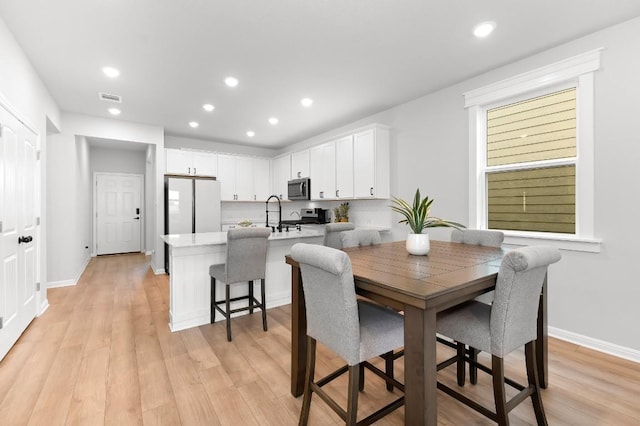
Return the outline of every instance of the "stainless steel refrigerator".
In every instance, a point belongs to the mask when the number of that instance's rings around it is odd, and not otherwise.
[[[165,224],[164,228],[165,234],[177,234],[211,232],[220,231],[220,182],[212,177],[201,177],[174,175],[165,175],[164,195],[165,203]],[[165,271],[169,274],[169,264],[168,247],[165,243]]]

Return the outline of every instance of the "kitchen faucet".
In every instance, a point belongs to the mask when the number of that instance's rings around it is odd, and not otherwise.
[[[280,198],[276,195],[272,195],[267,199],[266,204],[266,227],[271,227],[273,232],[275,232],[275,226],[271,226],[269,223],[269,203],[272,198],[276,199],[278,203],[278,224],[277,226],[278,232],[282,232],[282,217],[281,219],[282,214],[281,203]]]

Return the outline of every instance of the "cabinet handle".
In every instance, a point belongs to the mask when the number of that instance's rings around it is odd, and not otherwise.
[[[320,191],[319,194],[320,198],[324,198],[324,191]]]
[[[373,196],[374,194],[374,189],[372,186],[370,189],[370,195]]]
[[[283,194],[279,194],[280,199],[283,200]]]
[[[191,174],[191,170],[190,172],[191,168],[189,166],[188,169],[188,174]]]
[[[339,195],[339,190],[336,190],[336,196],[338,199]]]
[[[197,172],[195,166],[194,169],[194,175],[197,175]]]
[[[297,173],[297,177],[300,178],[301,178],[301,173],[299,170]]]
[[[257,199],[257,197],[254,193],[254,201],[258,200]]]

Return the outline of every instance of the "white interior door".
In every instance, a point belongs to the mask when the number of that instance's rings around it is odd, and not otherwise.
[[[142,175],[118,174],[96,173],[96,251],[97,255],[120,253],[137,252],[141,251],[141,228],[140,223],[142,219]]]
[[[0,105],[0,360],[4,357],[37,313],[36,294],[36,269],[38,265],[36,233],[36,210],[35,206],[37,161],[36,157],[37,147],[36,143],[37,137]]]

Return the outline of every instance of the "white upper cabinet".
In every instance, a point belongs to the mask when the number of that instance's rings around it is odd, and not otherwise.
[[[217,154],[208,152],[176,149],[165,149],[166,159],[166,173],[169,174],[195,175],[200,176],[217,176]]]
[[[219,165],[218,179],[221,183],[221,199],[224,201],[263,201],[268,197],[269,191],[269,160],[267,159],[221,154],[218,159]]]
[[[254,184],[254,201],[266,201],[271,194],[270,187],[270,162],[268,159],[260,158],[253,158]]]
[[[353,140],[352,134],[351,135],[335,140],[336,164],[336,183],[335,198],[352,198],[354,193],[354,163]]]
[[[336,143],[333,141],[311,148],[310,151],[310,166],[311,192],[311,199],[336,199]]]
[[[302,150],[304,151],[295,152],[291,154],[291,179],[306,178],[310,176],[310,154],[309,150]]]
[[[277,195],[282,200],[287,200],[287,184],[291,177],[291,155],[288,154],[275,158],[272,162],[273,190],[273,194]]]
[[[390,194],[390,187],[389,132],[387,128],[375,126],[377,127],[354,134],[353,144],[354,160],[354,198],[389,198]]]

